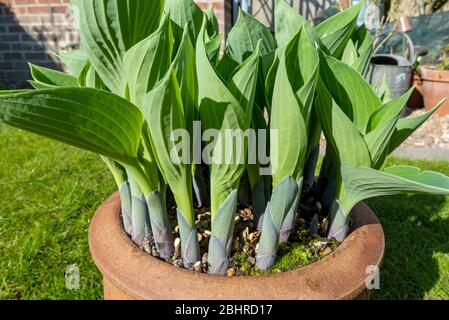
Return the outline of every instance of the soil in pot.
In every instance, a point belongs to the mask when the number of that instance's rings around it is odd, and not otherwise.
[[[302,196],[306,201],[299,206],[295,228],[288,242],[280,244],[275,264],[271,270],[263,272],[256,268],[256,255],[260,234],[254,223],[254,214],[251,208],[247,206],[239,206],[235,216],[235,226],[233,243],[229,269],[227,273],[228,277],[239,276],[252,276],[276,274],[304,267],[318,261],[334,252],[338,248],[339,242],[326,239],[328,224],[328,217],[321,212],[321,206],[315,195],[309,188],[305,187]],[[200,245],[202,260],[197,262],[190,271],[204,273],[208,272],[207,254],[211,232],[211,216],[209,208],[196,209],[197,217],[196,223]],[[179,227],[174,227],[175,249],[174,255],[164,261],[180,268],[184,268],[180,254]],[[142,249],[154,257],[159,258],[157,251],[151,239],[147,239]],[[176,206],[168,206],[169,214],[173,224],[176,225]],[[168,196],[169,203],[173,203]]]

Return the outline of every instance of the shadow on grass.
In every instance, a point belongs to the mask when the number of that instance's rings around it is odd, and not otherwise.
[[[373,299],[449,299],[449,270],[440,267],[438,259],[442,254],[449,254],[449,242],[447,237],[449,228],[449,209],[447,197],[415,195],[413,196],[400,196],[372,199],[368,203],[380,219],[385,232],[386,248],[384,263],[381,269],[381,289],[373,293]]]

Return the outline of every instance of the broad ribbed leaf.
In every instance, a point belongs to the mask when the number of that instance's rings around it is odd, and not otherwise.
[[[354,205],[361,201],[374,197],[387,196],[398,194],[411,193],[425,193],[445,195],[449,195],[449,177],[437,172],[423,171],[416,167],[402,166],[386,168],[383,172],[364,167],[356,167],[346,163],[342,165],[342,174],[346,190],[345,203]]]
[[[107,87],[116,94],[123,95],[126,87],[126,79],[122,61],[125,52],[137,43],[147,37],[157,29],[162,13],[164,4],[164,0],[154,0],[150,1],[140,0],[71,0],[71,3],[79,9],[79,28],[82,46],[95,69]]]
[[[407,118],[399,120],[396,130],[393,135],[390,144],[390,154],[395,150],[405,141],[418,129],[443,105],[446,100],[444,100],[441,102],[431,110],[421,115],[414,117]]]
[[[363,25],[354,31],[351,40],[355,45],[357,52],[357,60],[353,67],[364,77],[366,76],[368,71],[371,60],[372,54],[374,50],[373,44],[374,40],[364,25]]]
[[[359,73],[346,64],[330,56],[325,56],[321,62],[320,74],[323,82],[329,92],[335,101],[348,117],[356,126],[360,132],[365,132],[367,124],[371,115],[381,104],[380,100],[373,89]]]
[[[158,29],[150,36],[133,46],[124,56],[124,66],[128,81],[130,100],[139,107],[141,107],[143,98],[145,94],[152,90],[159,80],[163,78],[170,67],[172,52],[172,36],[169,17],[167,16]]]
[[[371,161],[370,154],[367,146],[361,134],[342,110],[332,100],[332,98],[324,85],[319,81],[316,107],[317,113],[327,140],[330,147],[339,155],[340,161],[354,164],[362,166],[371,166]]]
[[[329,51],[331,55],[338,58],[342,55],[348,41],[355,27],[363,2],[362,2],[326,20],[316,27],[316,31],[320,37],[323,44]]]
[[[413,91],[413,89],[406,94],[399,98],[386,103],[373,113],[368,124],[367,134],[364,137],[367,145],[370,151],[373,167],[374,168],[378,169],[382,167],[389,153],[390,141],[396,129],[397,124],[404,109]]]
[[[50,87],[78,87],[78,82],[76,77],[66,74],[62,72],[31,64],[30,63],[31,74],[34,81]]]
[[[302,112],[303,107],[297,98],[288,77],[288,67],[286,59],[286,55],[294,45],[294,39],[284,50],[281,57],[274,88],[273,99],[271,110],[271,129],[277,131],[277,135],[271,137],[271,158],[273,173],[273,187],[286,177],[300,178],[304,167],[308,146],[307,127]]]
[[[374,111],[369,120],[366,131],[367,133],[372,131],[376,129],[380,125],[387,122],[401,113],[404,109],[410,97],[413,92],[414,88],[412,88],[405,94],[401,97],[390,101],[384,104]]]
[[[183,36],[177,55],[174,60],[174,67],[181,94],[186,126],[187,130],[192,134],[193,130],[193,122],[197,117],[198,89],[198,84],[196,68],[196,59],[195,50],[189,37],[187,28],[185,28]]]
[[[77,49],[79,50],[74,50],[70,52],[64,53],[60,53],[58,54],[58,58],[66,65],[70,72],[70,74],[76,77],[80,74],[85,65],[88,61],[88,58],[86,54],[83,50]]]
[[[303,27],[288,45],[286,60],[287,70],[292,88],[301,103],[303,116],[307,125],[310,125],[310,119],[312,112],[313,102],[315,95],[316,83],[319,73],[319,57],[317,51],[304,27]]]
[[[228,85],[229,89],[235,96],[245,112],[247,124],[248,128],[251,125],[253,110],[255,96],[259,72],[260,52],[260,46],[258,45],[252,55],[242,64],[238,68]]]
[[[124,164],[135,163],[143,119],[138,109],[127,101],[111,93],[94,89],[82,88],[58,88],[52,89],[40,90],[8,95],[0,95],[0,120],[10,125],[54,139],[74,146],[106,156]]]
[[[189,164],[190,157],[186,161],[180,158],[177,164],[172,159],[172,152],[177,149],[177,145],[178,141],[173,141],[173,133],[177,130],[182,129],[186,129],[180,90],[173,70],[172,68],[162,82],[154,89],[147,94],[144,100],[143,109],[144,116],[147,121],[150,134],[153,151],[160,169],[166,181],[170,186],[174,194],[177,195],[185,193],[186,197],[191,198],[191,187],[187,186],[186,180],[189,176],[191,171]],[[190,141],[182,141],[188,145],[190,145]],[[190,224],[195,221],[189,221]]]
[[[203,126],[207,129],[211,128],[219,130],[224,138],[226,129],[235,130],[241,129],[245,132],[247,128],[244,111],[236,99],[217,75],[208,58],[205,43],[205,23],[203,27],[197,42],[196,53],[198,81],[199,87],[199,108]],[[211,169],[212,209],[212,214],[217,213],[221,203],[227,198],[230,193],[238,188],[239,181],[245,169],[245,164],[212,164]],[[238,152],[235,143],[232,150],[224,150],[223,144],[217,144],[214,148],[214,156],[218,156],[227,152],[237,156]]]
[[[227,47],[227,52],[237,63],[242,63],[255,51],[258,44],[260,41],[260,54],[264,56],[269,53],[274,51],[276,48],[276,43],[271,33],[267,27],[250,15],[241,10],[240,9],[238,18],[235,25],[228,34]]]
[[[283,0],[276,0],[275,7],[275,28],[276,40],[279,47],[286,45],[299,31],[303,25],[308,22],[294,9]]]
[[[206,34],[206,40],[205,44],[207,55],[210,61],[215,65],[218,63],[218,60],[220,52],[222,41],[222,34],[217,34],[217,35],[211,38],[209,38]]]
[[[237,68],[240,65],[232,59],[225,51],[223,55],[216,65],[216,70],[219,76],[223,81],[227,83],[231,78],[234,72]]]
[[[190,152],[190,139],[181,141],[182,150],[178,150],[178,141],[173,140],[178,137],[173,136],[177,130],[185,130],[186,126],[184,117],[181,94],[176,78],[174,69],[170,69],[167,75],[156,88],[147,94],[144,100],[144,106],[143,111],[148,124],[153,152],[160,170],[174,195],[178,209],[178,219],[181,233],[182,253],[184,260],[184,265],[191,266],[200,259],[198,240],[196,236],[195,225],[195,214],[193,209],[192,192],[191,160],[189,154],[185,160],[180,152]],[[179,159],[173,158],[179,155]]]
[[[195,43],[201,28],[204,16],[203,12],[193,0],[167,0],[165,4],[165,14],[170,14],[170,18],[172,21],[173,34],[176,48],[180,45],[182,39],[185,26],[188,25],[189,35],[192,42]]]
[[[200,113],[202,122],[205,129],[218,129],[224,138],[227,130],[240,130],[247,131],[247,127],[243,110],[239,103],[226,86],[217,75],[208,58],[204,41],[206,37],[205,32],[205,26],[204,24],[197,42],[196,54],[198,81],[198,97]],[[216,214],[220,206],[230,193],[238,188],[240,179],[245,169],[245,164],[234,163],[232,164],[211,164],[211,172],[212,214]],[[236,144],[233,145],[233,150],[225,150],[224,143],[219,143],[214,146],[213,157],[221,157],[226,153],[230,153],[234,155],[240,154]]]
[[[220,33],[218,20],[213,8],[211,4],[206,12],[206,17],[208,22],[207,25],[207,32],[210,37],[213,37]]]

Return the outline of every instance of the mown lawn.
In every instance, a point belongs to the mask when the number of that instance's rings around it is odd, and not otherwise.
[[[87,234],[90,220],[95,210],[107,196],[114,191],[114,183],[102,162],[94,155],[17,130],[0,125],[0,299],[102,299],[101,277],[89,256]],[[381,219],[385,229],[387,246],[385,260],[381,273],[381,289],[374,294],[375,299],[449,299],[449,200],[443,197],[401,196],[370,200],[369,203]],[[449,162],[424,162],[390,159],[390,163],[418,165],[425,169],[438,170],[449,175]],[[76,265],[80,271],[81,281],[79,290],[68,290],[65,283],[65,269],[71,265]]]

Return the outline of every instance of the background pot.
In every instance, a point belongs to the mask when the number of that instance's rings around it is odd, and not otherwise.
[[[89,234],[89,242],[91,254],[104,279],[105,299],[192,300],[207,300],[211,299],[232,300],[333,299],[347,299],[368,298],[369,294],[366,288],[366,282],[372,274],[368,271],[380,265],[384,252],[384,235],[381,225],[372,211],[363,203],[359,204],[354,211],[352,232],[336,251],[322,260],[304,268],[272,276],[248,277],[226,277],[201,274],[174,267],[145,253],[132,243],[123,228],[120,217],[120,202],[118,194],[114,194],[97,211],[92,221]]]
[[[425,109],[428,110],[432,109],[434,107],[444,99],[449,97],[449,71],[432,69],[429,67],[424,66],[420,68],[420,72],[423,83],[423,92]],[[449,115],[449,99],[444,105],[440,107],[436,114],[443,115]]]

